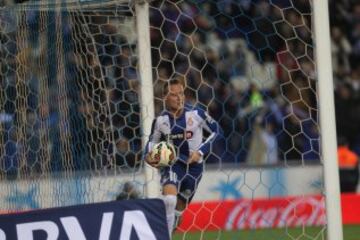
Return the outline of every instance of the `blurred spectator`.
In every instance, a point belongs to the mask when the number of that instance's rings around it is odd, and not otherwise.
[[[359,159],[358,155],[354,152],[350,150],[346,140],[344,137],[339,137],[338,140],[338,151],[337,149],[338,155],[339,168],[340,178],[340,186],[341,192],[356,192],[357,187],[359,179]]]
[[[349,41],[343,33],[340,27],[334,25],[331,29],[331,43],[332,59],[332,63],[334,74],[335,79],[339,78],[344,76],[350,72],[350,66],[349,57],[352,51],[352,49],[351,45]]]
[[[360,122],[360,100],[357,96],[356,98],[351,83],[342,82],[337,85],[335,93],[335,104],[336,122],[336,126],[337,134],[346,138],[348,142],[349,147],[357,152],[357,154],[360,154],[359,148],[360,140],[359,136],[360,128],[358,122]]]
[[[135,182],[128,181],[124,183],[122,187],[121,192],[117,195],[116,199],[117,201],[122,200],[138,199],[141,198],[141,194],[139,190],[135,184],[133,183]]]
[[[249,153],[248,153],[246,162],[251,165],[268,164],[274,164],[278,163],[279,159],[278,148],[278,142],[274,130],[275,126],[271,123],[265,124],[261,123],[260,117],[258,117],[253,125],[253,129],[252,138],[249,148]]]

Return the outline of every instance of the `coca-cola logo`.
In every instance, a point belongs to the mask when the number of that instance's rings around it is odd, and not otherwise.
[[[307,197],[299,197],[297,198],[289,199],[281,201],[275,201],[271,204],[262,205],[249,200],[242,200],[232,208],[226,219],[225,226],[226,230],[239,229],[247,229],[277,227],[291,227],[307,225],[307,226],[324,225],[326,222],[325,207],[323,198]]]

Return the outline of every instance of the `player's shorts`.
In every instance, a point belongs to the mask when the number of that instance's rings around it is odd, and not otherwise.
[[[161,172],[161,183],[163,186],[169,184],[173,184],[177,187],[178,191],[178,196],[183,200],[188,203],[191,201],[194,195],[202,176],[203,168],[203,163],[197,163],[188,165],[180,161],[176,161],[172,166],[161,169],[160,174]]]

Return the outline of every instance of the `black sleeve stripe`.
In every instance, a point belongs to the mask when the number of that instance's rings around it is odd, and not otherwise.
[[[150,141],[154,133],[156,121],[156,119],[154,119],[152,123],[151,130],[151,132],[149,137]]]

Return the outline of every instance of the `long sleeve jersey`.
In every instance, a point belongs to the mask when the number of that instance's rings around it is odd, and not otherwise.
[[[151,133],[145,152],[149,152],[155,144],[161,141],[167,141],[173,144],[177,151],[178,160],[185,162],[189,159],[190,152],[199,151],[202,156],[210,152],[211,145],[217,138],[221,134],[221,130],[217,122],[205,111],[199,108],[194,108],[185,104],[183,113],[179,117],[175,118],[169,112],[165,111],[160,115],[154,119],[152,126]],[[203,130],[207,131],[209,134],[205,140],[204,138]],[[199,161],[202,162],[203,158]]]

